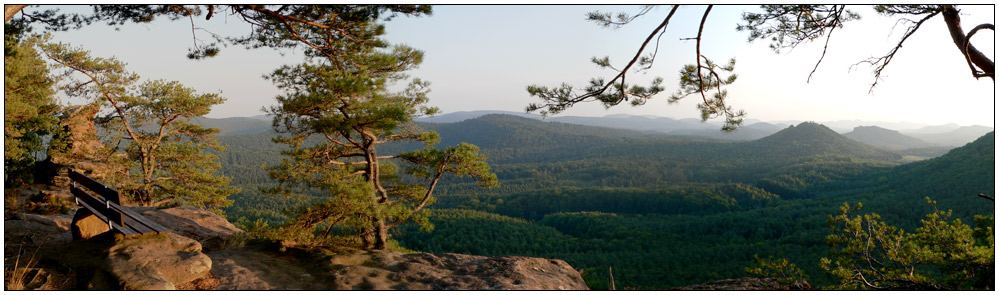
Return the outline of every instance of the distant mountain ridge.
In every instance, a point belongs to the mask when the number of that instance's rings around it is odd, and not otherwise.
[[[796,126],[792,126],[764,138],[752,142],[751,144],[760,146],[765,149],[780,150],[780,154],[787,157],[812,155],[833,154],[850,156],[862,159],[874,159],[893,162],[901,160],[901,155],[881,150],[874,147],[848,138],[821,124],[813,122],[804,122]]]
[[[635,131],[648,134],[660,134],[684,136],[695,136],[716,139],[736,141],[749,141],[763,138],[779,131],[789,125],[800,124],[802,121],[781,121],[767,122],[751,119],[746,119],[745,124],[732,133],[724,133],[720,131],[720,123],[712,121],[703,122],[692,118],[678,119],[648,115],[613,114],[600,117],[570,116],[557,116],[545,118],[539,115],[512,111],[483,110],[481,111],[464,111],[442,114],[432,117],[416,118],[417,122],[442,124],[459,122],[492,114],[500,114],[545,121]],[[915,123],[897,122],[878,122],[854,120],[842,120],[830,122],[818,122],[829,129],[847,134],[857,127],[872,126],[900,134],[889,134],[899,139],[894,144],[880,143],[863,138],[857,134],[847,136],[870,145],[889,150],[919,149],[953,147],[965,145],[995,128],[984,126],[963,126],[952,124],[930,126]],[[200,118],[194,119],[206,127],[219,128],[222,135],[245,134],[270,130],[270,119],[266,114],[251,117],[213,118]],[[911,138],[927,142],[928,146],[921,144]],[[900,135],[912,138],[898,137]]]
[[[962,146],[975,140],[987,133],[994,131],[994,128],[980,125],[974,125],[972,126],[962,126],[953,130],[945,132],[926,134],[922,134],[912,133],[908,135],[921,139],[927,142],[940,145],[957,147],[958,146]]]
[[[440,123],[454,123],[470,119],[472,119],[491,114],[500,114],[516,116],[535,119],[542,119],[542,116],[535,114],[528,114],[524,112],[503,111],[491,110],[484,110],[480,111],[462,111],[436,115],[432,117],[423,117],[415,119],[417,122]]]
[[[876,126],[861,126],[854,128],[853,131],[843,134],[845,137],[873,146],[893,151],[898,151],[908,149],[925,148],[937,146],[920,139],[902,134],[898,131],[883,128]]]

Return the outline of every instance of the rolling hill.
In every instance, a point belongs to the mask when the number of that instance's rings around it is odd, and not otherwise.
[[[220,129],[219,135],[253,134],[271,130],[271,119],[261,116],[255,117],[236,117],[219,119],[202,117],[192,118],[192,122],[208,128],[216,128]]]
[[[607,266],[612,266],[619,286],[659,289],[745,275],[744,268],[752,263],[753,255],[786,257],[807,271],[817,285],[827,280],[816,261],[828,252],[823,238],[830,233],[826,217],[844,203],[864,202],[865,208],[908,230],[930,209],[921,199],[927,195],[939,201],[940,209],[953,209],[967,224],[971,215],[992,212],[994,205],[974,196],[978,193],[994,194],[994,137],[992,133],[936,159],[899,165],[900,155],[853,140],[813,121],[797,124],[753,141],[737,141],[650,133],[537,120],[514,115],[489,114],[447,123],[420,122],[421,127],[438,131],[443,139],[439,147],[465,142],[480,145],[502,186],[486,191],[463,179],[446,179],[435,194],[438,200],[427,213],[439,227],[430,233],[407,225],[392,233],[400,244],[412,250],[497,255],[527,255],[564,259],[584,269],[589,283],[607,282]],[[288,218],[281,210],[296,205],[290,200],[262,194],[255,188],[270,181],[261,165],[277,162],[284,147],[272,144],[273,130],[254,134],[236,134],[219,137],[230,149],[221,153],[222,171],[243,189],[226,215],[244,225],[261,218],[275,225]],[[399,145],[385,149],[402,149],[414,146]]]
[[[853,131],[842,134],[846,137],[862,143],[892,151],[897,151],[909,149],[927,148],[937,146],[927,142],[910,136],[904,135],[897,131],[874,126],[855,127]]]
[[[994,128],[980,125],[974,125],[972,126],[962,126],[949,131],[937,133],[910,133],[909,135],[923,140],[930,143],[947,146],[962,146],[975,140],[987,133],[994,131]]]
[[[823,125],[812,122],[805,122],[794,126],[789,127],[774,134],[750,143],[754,150],[767,150],[769,156],[787,157],[789,158],[822,155],[841,155],[860,159],[896,162],[901,160],[901,155],[881,150],[848,138]]]

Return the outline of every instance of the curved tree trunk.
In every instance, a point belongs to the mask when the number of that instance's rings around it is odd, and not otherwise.
[[[973,64],[986,74],[990,75],[994,82],[994,62],[969,43],[965,51],[966,35],[960,24],[961,20],[959,14],[959,10],[953,6],[948,5],[944,7],[942,14],[953,41],[964,56]]]

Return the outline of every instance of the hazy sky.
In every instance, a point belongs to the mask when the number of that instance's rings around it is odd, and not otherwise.
[[[805,83],[821,53],[825,37],[787,52],[772,53],[765,42],[747,43],[747,33],[734,30],[742,12],[759,10],[754,6],[715,6],[707,21],[702,50],[707,57],[720,62],[735,57],[738,81],[729,88],[729,104],[748,113],[747,118],[763,120],[858,120],[995,125],[995,85],[991,79],[975,80],[952,40],[940,15],[927,22],[905,44],[882,75],[882,79],[872,93],[867,92],[874,79],[870,66],[861,65],[850,71],[851,66],[869,57],[885,55],[904,34],[904,26],[895,26],[897,19],[879,16],[870,7],[853,7],[863,18],[835,31],[825,59],[809,83]],[[611,78],[615,73],[599,69],[588,61],[594,56],[610,56],[613,65],[623,66],[670,9],[662,6],[622,29],[605,29],[585,20],[587,11],[638,12],[639,6],[494,6],[460,5],[456,6],[435,6],[432,17],[398,17],[387,23],[387,40],[394,44],[406,44],[425,51],[424,64],[411,75],[432,82],[431,103],[445,112],[480,110],[522,111],[527,104],[538,101],[527,94],[525,87],[532,84],[556,86],[563,82],[583,87],[593,77]],[[172,79],[203,92],[221,92],[229,101],[211,111],[210,118],[262,115],[261,108],[275,103],[276,87],[261,77],[281,65],[301,62],[301,56],[290,50],[224,48],[218,57],[195,62],[184,57],[193,43],[191,20],[172,21],[163,20],[143,25],[128,24],[117,30],[104,25],[92,25],[79,30],[53,34],[53,39],[86,48],[96,56],[115,57],[129,64],[129,69],[148,79]],[[629,81],[648,81],[658,75],[666,79],[667,93],[674,92],[680,67],[695,62],[694,42],[679,40],[696,36],[697,26],[705,6],[684,6],[677,12],[661,40],[655,67],[645,75],[630,74]],[[700,115],[695,106],[700,97],[692,96],[673,106],[666,103],[668,94],[661,94],[642,107],[626,105],[605,109],[598,103],[578,104],[563,115],[599,116],[622,113],[688,118]],[[200,18],[192,20],[196,26],[221,35],[247,34],[251,27],[235,17],[221,15],[207,22]],[[962,24],[967,30],[983,22],[994,23],[994,5],[962,7]],[[994,58],[994,33],[984,30],[975,36],[974,45]],[[208,33],[198,30],[198,39],[210,40]]]

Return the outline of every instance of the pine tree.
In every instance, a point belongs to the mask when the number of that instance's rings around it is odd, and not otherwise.
[[[282,153],[288,157],[280,165],[269,168],[270,174],[280,184],[270,192],[291,196],[307,196],[316,191],[323,196],[310,206],[303,208],[288,226],[300,232],[316,229],[326,236],[336,229],[351,229],[361,237],[365,248],[385,249],[389,236],[388,230],[412,219],[428,226],[426,218],[420,211],[433,201],[433,191],[445,174],[474,177],[484,186],[496,185],[497,181],[476,146],[465,143],[443,149],[433,148],[440,138],[436,132],[419,130],[413,123],[414,117],[434,115],[438,109],[426,106],[429,84],[418,79],[411,80],[407,88],[400,92],[389,92],[390,85],[408,79],[403,73],[418,66],[422,60],[422,52],[406,46],[395,46],[388,50],[388,44],[378,38],[385,30],[371,18],[340,19],[354,14],[330,14],[337,24],[349,23],[347,30],[356,38],[347,42],[330,37],[332,43],[324,43],[309,54],[310,60],[303,64],[282,67],[269,76],[285,94],[276,97],[280,104],[267,109],[274,117],[274,127],[282,134],[275,142],[287,144],[290,149]],[[421,142],[426,148],[397,154],[384,154],[380,148],[392,142]]]
[[[92,99],[91,105],[102,108],[93,120],[102,128],[103,144],[121,159],[128,159],[120,169],[114,169],[119,175],[107,175],[103,180],[111,182],[127,195],[128,201],[144,205],[161,205],[172,204],[194,206],[221,214],[221,209],[233,203],[227,197],[239,190],[229,185],[230,178],[216,174],[220,166],[211,150],[224,150],[216,141],[217,129],[206,128],[188,121],[192,118],[206,115],[214,105],[220,104],[226,100],[216,93],[198,94],[178,82],[150,81],[138,84],[139,76],[124,69],[124,63],[114,59],[93,58],[85,51],[62,44],[47,43],[41,46],[47,57],[83,77],[63,87],[68,94]],[[102,159],[85,159],[100,163],[115,162]]]
[[[53,86],[54,81],[49,75],[49,69],[34,48],[34,44],[38,42],[37,37],[20,40],[21,36],[8,26],[4,41],[5,52],[4,59],[4,124],[5,128],[4,145],[5,157],[4,172],[5,184],[32,182],[33,167],[36,160],[35,153],[44,149],[43,137],[56,131],[58,121],[55,116],[60,107],[55,103]]]
[[[929,290],[977,290],[994,288],[994,216],[976,216],[977,227],[973,229],[958,219],[951,220],[952,211],[943,211],[936,209],[936,203],[927,198],[927,202],[934,208],[934,212],[927,215],[913,234],[880,221],[880,216],[876,213],[855,216],[851,213],[862,208],[861,203],[853,207],[844,204],[837,216],[830,216],[830,224],[834,232],[825,239],[832,248],[828,258],[822,258],[821,266],[841,282],[839,288],[854,289],[895,290],[906,289]]]

